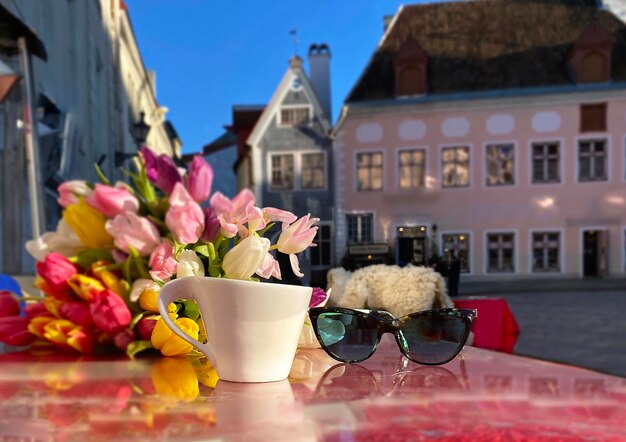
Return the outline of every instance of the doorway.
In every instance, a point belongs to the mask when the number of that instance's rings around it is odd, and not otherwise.
[[[583,277],[598,277],[605,276],[608,272],[608,232],[605,230],[590,230],[583,230]]]
[[[399,266],[404,266],[410,263],[416,265],[425,265],[427,260],[426,226],[399,226],[396,232],[396,261]]]

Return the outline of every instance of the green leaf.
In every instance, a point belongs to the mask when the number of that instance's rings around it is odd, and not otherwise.
[[[135,341],[130,343],[127,348],[126,352],[130,359],[134,359],[135,355],[139,353],[148,349],[155,349],[150,340],[141,340],[139,341]]]
[[[80,267],[84,268],[88,268],[94,263],[98,261],[114,262],[110,251],[103,249],[88,249],[78,253],[76,258],[76,262]]]
[[[186,245],[184,244],[178,243],[175,239],[174,242],[175,250],[174,257],[177,258],[181,251],[185,249]]]
[[[205,257],[210,257],[209,247],[208,244],[203,244],[195,246],[193,250],[198,254],[199,254]]]
[[[107,184],[105,185],[110,185],[110,182],[97,163],[95,163],[94,166],[97,174],[102,183]]]
[[[178,315],[186,317],[195,321],[200,317],[200,312],[197,304],[193,301],[187,300],[182,301],[178,301],[177,304],[180,304],[182,308],[178,310]]]
[[[270,222],[272,223],[267,224],[265,228],[257,232],[258,235],[261,236],[262,236],[269,230],[273,227],[275,223],[274,222]]]

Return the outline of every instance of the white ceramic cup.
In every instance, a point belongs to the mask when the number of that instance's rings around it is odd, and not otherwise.
[[[158,305],[162,317],[173,332],[200,350],[210,361],[215,368],[220,379],[235,382],[270,382],[283,380],[288,377],[312,293],[311,287],[255,282],[196,276],[190,276],[165,283],[159,292]],[[198,305],[207,334],[207,343],[202,343],[180,330],[168,314],[167,306],[172,302],[180,299],[194,300]]]

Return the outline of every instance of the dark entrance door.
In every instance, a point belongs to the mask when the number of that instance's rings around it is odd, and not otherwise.
[[[596,231],[583,231],[583,274],[587,277],[594,277],[599,276],[599,242],[600,232]]]

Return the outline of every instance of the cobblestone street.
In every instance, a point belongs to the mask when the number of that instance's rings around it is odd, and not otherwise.
[[[566,363],[626,377],[626,291],[610,291],[508,293],[504,295],[519,324],[521,331],[515,350],[517,354]]]

